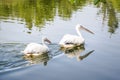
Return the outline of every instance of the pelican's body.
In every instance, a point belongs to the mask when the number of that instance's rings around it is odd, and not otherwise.
[[[59,43],[61,46],[65,47],[69,46],[67,47],[71,47],[75,45],[79,45],[84,44],[84,40],[85,41],[83,37],[78,37],[80,36],[67,34],[65,35],[64,35],[62,39]]]
[[[29,56],[30,55],[38,55],[49,52],[49,49],[45,43],[45,41],[49,42],[50,44],[50,42],[47,38],[43,38],[42,40],[42,44],[34,43],[29,43],[25,49],[23,50],[25,51],[22,51],[24,54]]]
[[[37,54],[45,52],[48,52],[49,50],[49,49],[46,45],[42,45],[37,43],[32,43],[28,44],[24,51],[24,54],[33,54],[31,53]]]
[[[82,36],[80,32],[81,29],[85,30],[91,33],[94,33],[89,30],[78,24],[76,27],[76,31],[78,35],[74,35],[68,34],[64,35],[60,42],[59,43],[61,47],[71,47],[78,46],[82,44],[84,44],[85,40]]]

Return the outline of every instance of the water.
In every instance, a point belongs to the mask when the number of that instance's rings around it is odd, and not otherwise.
[[[100,2],[95,5],[94,6],[93,1],[79,0],[68,0],[64,1],[64,0],[57,1],[51,0],[52,1],[46,0],[22,0],[18,1],[12,0],[1,0],[0,3],[0,80],[10,80],[8,79],[17,80],[25,79],[28,80],[49,80],[47,79],[54,80],[76,80],[80,79],[85,80],[119,80],[120,68],[119,59],[120,61],[120,56],[119,52],[120,44],[119,46],[120,40],[120,27],[119,29],[120,23],[120,9],[118,0],[104,0],[107,2]],[[81,32],[85,40],[85,45],[81,48],[77,48],[67,51],[61,50],[58,44],[63,35],[67,33],[76,35],[75,28],[77,23],[81,24],[95,33],[94,35],[88,33],[83,31]],[[41,40],[42,36],[47,36],[52,42],[52,44],[47,44],[51,51],[47,54],[44,54],[37,57],[25,57],[21,52],[25,48],[28,43],[33,42],[40,43],[41,45]]]

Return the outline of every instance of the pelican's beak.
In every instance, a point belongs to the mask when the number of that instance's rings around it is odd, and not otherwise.
[[[51,41],[46,38],[45,41],[49,43],[50,45],[51,43]]]
[[[82,26],[80,28],[92,34],[95,34],[93,32]]]

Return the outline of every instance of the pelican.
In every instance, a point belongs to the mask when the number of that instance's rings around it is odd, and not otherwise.
[[[64,35],[63,37],[59,43],[60,46],[63,47],[67,47],[65,48],[70,47],[78,46],[84,44],[84,40],[85,41],[80,32],[80,30],[84,30],[92,34],[95,34],[93,32],[87,29],[81,25],[79,24],[77,24],[76,27],[76,31],[78,35],[74,35],[68,34]]]
[[[45,43],[46,42],[50,43],[52,42],[45,37],[43,37],[42,40],[42,44],[34,43],[29,43],[25,49],[23,49],[25,50],[21,52],[23,53],[27,56],[34,56],[41,55],[41,54],[49,52],[49,49]]]

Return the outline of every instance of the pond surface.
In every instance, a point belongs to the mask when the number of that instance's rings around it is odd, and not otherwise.
[[[18,0],[20,1],[12,0],[0,0],[0,80],[34,80],[32,79],[39,80],[95,80],[120,80],[120,63],[119,65],[120,57],[120,27],[120,0],[106,0],[103,2],[97,2],[95,6],[93,0],[37,0]],[[85,44],[82,48],[76,49],[72,49],[68,51],[61,51],[58,44],[64,34],[72,34],[76,35],[75,27],[78,23],[89,29],[95,33],[94,35],[88,33],[84,31],[80,31],[85,39]],[[52,44],[48,44],[49,49],[50,47],[50,52],[46,54],[43,54],[37,57],[25,57],[21,52],[25,48],[28,43],[32,42],[41,43],[41,37],[45,36],[52,41]]]

